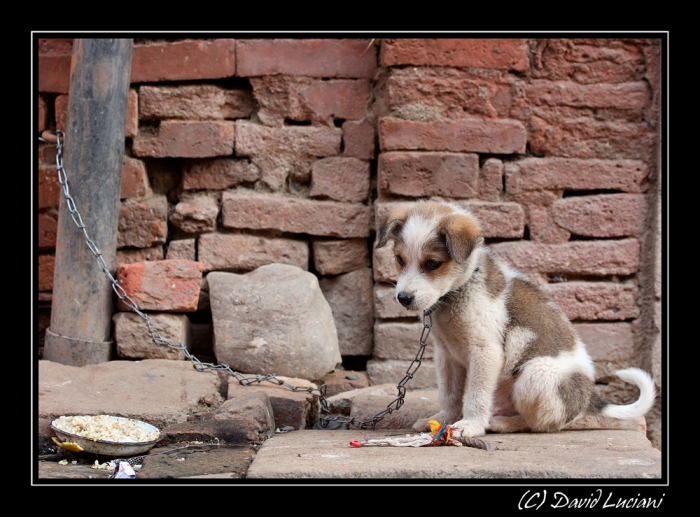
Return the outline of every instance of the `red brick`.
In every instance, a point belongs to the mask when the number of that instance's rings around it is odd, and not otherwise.
[[[43,250],[55,248],[57,235],[58,214],[55,211],[43,212],[38,215],[38,249]]]
[[[166,259],[170,260],[185,260],[196,261],[196,238],[190,238],[188,239],[183,239],[173,240],[168,243]]]
[[[253,182],[260,178],[260,172],[258,168],[245,160],[226,158],[215,158],[187,162],[183,167],[182,186],[184,190],[209,189],[220,190],[234,186],[243,182]]]
[[[56,129],[65,131],[67,127],[67,120],[68,108],[69,96],[66,94],[62,95],[58,95],[55,99],[54,104],[54,110],[56,125]]]
[[[277,128],[272,128],[246,121],[236,121],[236,155],[241,156],[254,156],[264,154],[300,154],[320,157],[337,155],[339,151],[342,132],[340,128],[328,128],[301,126],[296,126]]]
[[[37,114],[38,130],[39,135],[46,129],[47,115],[47,107],[45,98],[40,96],[38,99],[38,110]]]
[[[53,286],[55,262],[55,257],[52,255],[38,255],[38,269],[37,282],[39,291],[52,291]]]
[[[467,198],[474,197],[477,193],[478,186],[479,160],[476,154],[409,152],[386,152],[379,155],[378,170],[378,192],[415,197],[432,196],[444,196],[452,198]]]
[[[119,214],[117,247],[132,247],[147,248],[157,244],[165,243],[168,231],[167,222],[168,203],[165,195],[157,195],[137,202],[125,202],[121,204]]]
[[[397,279],[396,262],[393,250],[393,241],[389,241],[383,248],[376,249],[376,241],[373,246],[373,259],[372,264],[373,270],[373,274],[375,282],[385,282],[396,283]]]
[[[640,247],[638,239],[629,239],[602,241],[577,241],[565,244],[545,245],[525,241],[496,243],[491,245],[491,249],[504,260],[525,273],[534,272],[560,274],[605,276],[606,275],[630,275],[638,272],[640,263]]]
[[[139,108],[140,118],[145,120],[152,119],[180,119],[195,120],[247,118],[254,112],[255,102],[251,90],[243,89],[234,89],[230,90],[214,85],[149,86],[144,85],[139,88],[140,99]]]
[[[545,290],[562,308],[569,319],[593,321],[598,320],[623,320],[634,319],[639,316],[639,310],[636,304],[638,290],[634,285],[600,282],[574,282],[555,283],[545,286]]]
[[[643,232],[645,225],[646,202],[644,194],[604,194],[602,195],[568,197],[557,201],[552,208],[554,222],[574,234],[592,237],[611,237],[636,236]]]
[[[321,122],[332,126],[334,119],[361,120],[367,115],[371,97],[370,82],[365,80],[331,80],[327,81],[312,81],[308,84],[293,83],[290,101],[289,117],[296,121],[304,121]]]
[[[300,76],[338,78],[360,78],[373,79],[376,68],[376,48],[371,46],[368,50],[370,39],[267,39],[263,40],[237,40],[237,75],[247,77],[281,74]]]
[[[382,150],[420,150],[508,154],[525,152],[526,136],[525,128],[520,122],[513,120],[496,120],[472,118],[452,121],[419,122],[387,117],[379,120],[379,139]]]
[[[632,325],[626,322],[618,322],[614,323],[575,323],[574,327],[580,338],[585,344],[587,350],[596,365],[596,378],[604,382],[606,378],[610,379],[616,370],[627,367],[635,362],[635,349]]]
[[[202,280],[203,264],[199,262],[180,260],[163,260],[152,262],[144,262],[118,266],[117,271],[117,280],[125,292],[136,304],[142,310],[146,310],[170,312],[196,312]],[[120,299],[117,305],[120,311],[131,310]]]
[[[335,157],[330,157],[315,161],[312,165],[311,197],[327,197],[336,201],[351,202],[362,202],[368,199],[370,191],[370,163],[355,158]]]
[[[588,160],[560,158],[527,158],[522,160],[506,163],[505,167],[506,175],[506,192],[509,196],[526,191],[538,191],[544,189],[571,190],[589,190],[608,189],[621,190],[625,192],[638,193],[646,190],[646,179],[649,173],[648,167],[643,161],[635,160],[608,160],[592,159]]]
[[[290,264],[308,271],[309,253],[308,242],[284,238],[272,238],[253,235],[240,234],[210,233],[200,236],[198,245],[199,259],[204,265],[205,271],[251,271],[263,265],[274,263]]]
[[[174,208],[170,216],[170,222],[178,228],[187,233],[197,233],[213,231],[216,227],[216,220],[219,212],[219,208],[217,200],[208,195],[198,195],[181,200]]]
[[[70,87],[71,52],[67,53],[45,54],[39,54],[38,59],[38,91],[48,93],[61,93],[68,94]]]
[[[499,201],[504,188],[504,165],[501,160],[494,158],[488,158],[481,168],[479,176],[479,198],[486,201]]]
[[[145,167],[144,161],[124,155],[123,160],[120,198],[123,199],[148,196],[152,193]]]
[[[489,117],[507,116],[514,94],[515,85],[508,83],[509,77],[501,73],[491,74],[485,77],[470,70],[449,68],[406,67],[408,68],[391,69],[382,92],[385,103],[391,114],[400,118],[422,121],[436,120],[443,118],[458,119],[467,114]]]
[[[215,40],[200,40],[151,43],[142,45],[134,45],[132,54],[131,83],[162,81],[213,79],[229,77],[236,75],[235,39],[217,39]]]
[[[318,273],[322,275],[336,275],[352,271],[369,265],[369,253],[366,239],[357,239],[351,239],[320,241],[314,241],[312,245],[314,261],[314,265]]]
[[[38,179],[38,209],[58,206],[60,199],[62,187],[58,179],[55,160],[53,165],[39,164]]]
[[[658,140],[658,133],[653,131],[643,122],[635,123],[614,120],[610,121],[600,121],[593,118],[585,119],[581,117],[565,119],[559,116],[548,121],[538,117],[532,117],[530,124],[531,128],[529,141],[531,152],[552,156],[571,158],[628,159],[641,159],[647,162],[651,160],[654,148]]]
[[[374,358],[379,359],[402,360],[413,360],[418,352],[420,339],[423,328],[423,324],[420,322],[409,323],[397,322],[377,322],[374,327],[375,341]],[[428,359],[433,359],[433,340],[429,335],[423,358]],[[407,315],[412,313],[404,310]]]
[[[605,39],[601,38],[589,39],[568,38],[564,39],[549,38],[534,41],[532,77],[554,80],[563,80],[570,79],[581,84],[604,83],[622,83],[642,80],[645,68],[644,57],[639,45],[633,42],[616,39]]]
[[[151,131],[141,131],[138,136],[133,142],[133,152],[136,156],[161,158],[168,157],[202,158],[228,155],[232,154],[234,145],[234,126],[232,122],[216,121],[168,121],[161,121],[159,128]]]
[[[157,245],[149,248],[133,249],[127,249],[117,250],[116,255],[116,266],[118,267],[122,265],[131,264],[147,261],[156,261],[164,259],[163,246],[161,245]]]
[[[367,237],[369,233],[371,209],[363,204],[350,204],[328,201],[319,201],[258,194],[237,194],[225,192],[222,195],[222,223],[224,227],[255,229],[275,229],[285,232],[346,238],[357,237]]]
[[[372,159],[375,157],[376,135],[374,124],[370,119],[364,119],[360,121],[347,121],[343,123],[342,128],[343,154],[345,156],[355,157],[361,159]]]
[[[529,58],[527,41],[523,39],[477,39],[467,38],[453,39],[446,38],[442,39],[383,39],[380,57],[383,66],[412,65],[467,67],[488,68],[523,71],[529,67]]]
[[[611,108],[629,110],[638,110],[648,106],[650,99],[650,92],[646,84],[642,82],[612,84],[606,83],[585,85],[570,81],[535,80],[525,84],[525,93],[528,103],[534,105],[567,106],[582,108]]]

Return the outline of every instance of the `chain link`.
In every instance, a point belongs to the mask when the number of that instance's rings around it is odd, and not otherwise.
[[[109,271],[99,249],[90,238],[70,192],[67,175],[63,163],[63,151],[65,136],[64,131],[56,130],[56,163],[58,180],[62,188],[71,217],[78,228],[82,230],[87,246],[96,258],[99,268],[109,279],[116,295],[130,310],[144,319],[153,342],[158,346],[165,346],[181,351],[197,371],[202,372],[208,370],[226,372],[238,380],[239,384],[245,386],[266,382],[279,386],[283,386],[295,392],[305,392],[318,397],[321,415],[316,428],[327,429],[333,421],[336,425],[332,428],[347,428],[374,429],[380,420],[403,405],[406,392],[405,384],[413,377],[420,366],[432,325],[432,308],[423,313],[423,328],[420,339],[420,348],[402,380],[397,385],[398,395],[386,408],[367,421],[363,421],[350,417],[339,415],[331,416],[326,397],[327,387],[324,383],[318,388],[292,385],[278,378],[275,374],[255,375],[247,376],[230,368],[227,364],[218,364],[202,362],[196,357],[181,343],[176,344],[162,337],[159,330],[152,325],[147,314],[141,311],[136,303],[126,292]]]

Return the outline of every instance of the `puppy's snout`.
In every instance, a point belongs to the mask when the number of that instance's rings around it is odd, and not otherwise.
[[[414,298],[414,296],[406,292],[400,292],[397,296],[399,303],[405,307],[408,307],[413,302]]]

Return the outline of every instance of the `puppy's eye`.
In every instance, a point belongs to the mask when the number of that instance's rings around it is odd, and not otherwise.
[[[434,260],[430,259],[425,262],[425,269],[430,271],[435,270],[441,265],[441,262]]]
[[[400,255],[396,255],[396,259],[397,263],[401,266],[404,266],[404,261]]]

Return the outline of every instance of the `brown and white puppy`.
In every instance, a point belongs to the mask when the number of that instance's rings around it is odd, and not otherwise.
[[[594,367],[585,347],[562,310],[535,285],[491,254],[484,241],[478,220],[468,211],[450,203],[424,201],[397,207],[380,223],[377,249],[393,239],[398,272],[395,297],[408,310],[432,311],[435,348],[434,353],[441,411],[414,424],[416,430],[429,431],[428,419],[455,425],[455,437],[474,437],[489,432],[552,432],[589,413],[604,418],[628,419],[644,415],[652,406],[655,396],[654,383],[647,373],[635,367],[616,372],[621,379],[636,384],[640,390],[639,400],[629,405],[610,405],[594,392]]]

